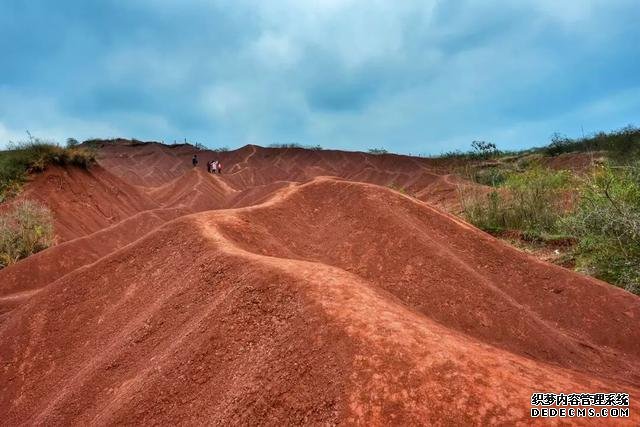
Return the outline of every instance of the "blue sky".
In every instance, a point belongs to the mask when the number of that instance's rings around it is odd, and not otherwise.
[[[404,153],[431,153],[468,148],[472,140],[483,138],[507,149],[544,145],[554,131],[572,136],[640,123],[640,3],[636,0],[464,0],[380,1],[376,0],[256,1],[234,0],[93,0],[3,0],[0,5],[0,144],[24,138],[26,129],[36,136],[54,139],[124,136],[169,141],[186,138],[212,146],[238,147],[246,144],[297,143],[353,150],[380,147]]]

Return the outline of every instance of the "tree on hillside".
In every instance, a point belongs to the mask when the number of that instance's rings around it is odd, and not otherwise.
[[[476,153],[478,157],[483,159],[487,159],[499,152],[495,143],[478,140],[476,140],[471,143],[473,149]]]

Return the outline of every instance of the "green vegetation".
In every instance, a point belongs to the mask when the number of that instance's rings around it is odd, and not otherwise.
[[[388,189],[389,188],[403,194],[407,195],[408,193],[406,189],[402,186],[398,184],[394,183],[392,183],[388,185]]]
[[[507,154],[497,150],[484,154],[474,146],[474,151],[464,154],[471,161],[456,169],[460,174],[476,182],[494,187],[490,189],[460,188],[460,197],[464,216],[472,223],[482,229],[497,235],[516,235],[529,242],[569,245],[569,251],[560,258],[572,260],[566,264],[574,265],[580,270],[640,295],[640,129],[631,126],[609,133],[599,133],[589,137],[574,140],[554,135],[550,144],[546,147],[525,152]],[[602,163],[593,163],[589,172],[556,171],[543,166],[545,157],[566,153],[599,151],[609,159]]]
[[[377,155],[384,154],[388,154],[388,152],[386,149],[382,148],[370,148],[369,150],[368,148],[368,153],[371,154]]]
[[[565,171],[556,172],[537,166],[522,173],[513,172],[506,175],[501,189],[493,189],[487,194],[474,192],[470,194],[466,191],[461,190],[461,199],[464,211],[468,220],[480,228],[489,231],[497,232],[508,230],[519,230],[531,235],[539,235],[558,232],[558,221],[561,217],[565,209],[563,197],[571,181],[571,175]]]
[[[16,262],[21,259],[47,248],[54,243],[53,224],[52,215],[48,208],[30,200],[25,200],[17,203],[7,211],[0,214],[0,269]]]
[[[579,240],[575,253],[578,268],[606,281],[623,287],[629,291],[640,294],[640,162],[636,161],[633,165],[618,167],[607,165],[599,167],[590,175],[583,178],[580,187],[580,198],[575,210],[563,220],[563,226]]]
[[[44,171],[48,165],[72,165],[84,168],[88,168],[95,160],[95,152],[91,149],[78,146],[72,144],[66,148],[61,147],[54,143],[43,141],[35,138],[29,141],[10,145],[8,150],[0,152],[0,202],[16,195],[19,191],[26,178],[28,173]]]
[[[640,156],[640,129],[631,125],[610,133],[600,132],[590,136],[577,139],[568,138],[559,134],[554,134],[550,144],[543,149],[544,153],[550,156],[556,156],[560,154],[572,152],[583,152],[606,151],[612,159],[618,162],[626,163],[631,158],[636,158]]]
[[[445,152],[433,158],[439,159],[460,160],[488,160],[506,156],[513,153],[512,152],[502,151],[498,149],[495,143],[477,140],[472,142],[472,149],[467,151],[462,151],[458,150]]]
[[[270,148],[304,148],[304,146],[298,143],[274,143],[267,146]]]
[[[297,143],[274,143],[267,146],[270,148],[282,148],[286,149],[293,148],[305,149],[318,151],[323,150],[323,147],[319,145],[304,145]]]
[[[517,151],[509,151],[499,150],[494,143],[482,141],[472,141],[472,150],[464,151],[459,150],[446,152],[434,157],[440,159],[477,160],[504,159],[510,156],[517,158],[524,157],[528,155],[556,156],[567,153],[582,152],[606,152],[610,158],[619,163],[627,162],[631,159],[640,157],[640,128],[630,125],[617,130],[609,132],[599,132],[579,138],[570,138],[558,133],[552,135],[550,143],[543,147]]]
[[[513,177],[515,173],[523,172],[534,167],[538,166],[543,155],[539,154],[526,152],[518,153],[501,151],[496,148],[495,144],[475,140],[472,144],[473,150],[465,153],[458,153],[457,160],[464,160],[461,165],[454,169],[456,173],[465,178],[483,185],[495,187],[503,185],[509,177]]]
[[[144,141],[133,138],[132,139],[116,138],[103,139],[99,138],[91,138],[83,141],[82,146],[88,147],[94,149],[100,148],[106,145],[113,144],[125,144],[129,146],[140,146],[147,145],[152,143],[156,143],[156,141]],[[168,146],[175,147],[189,145],[186,141],[183,143],[177,143],[175,142]]]
[[[79,145],[79,141],[77,139],[73,138],[67,138],[66,143],[66,147],[69,148],[74,148],[78,146]]]
[[[483,163],[473,164],[468,162],[454,169],[457,174],[471,181],[484,185],[496,187],[504,183],[509,173],[514,171],[510,165],[502,163]]]
[[[490,142],[482,141],[473,141],[472,144],[473,151],[475,152],[477,157],[483,159],[488,159],[495,156],[500,154],[500,152],[497,148],[496,144]]]

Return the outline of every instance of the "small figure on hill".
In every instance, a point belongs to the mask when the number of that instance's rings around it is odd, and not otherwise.
[[[219,163],[215,160],[211,162],[211,173],[214,173],[215,175],[217,168],[217,163]]]
[[[207,171],[208,173],[212,173],[212,168],[213,162],[212,160],[207,162]]]
[[[197,154],[194,154],[193,158],[192,159],[192,163],[193,167],[196,167],[198,165],[198,161]]]
[[[218,174],[222,174],[222,166],[220,161],[218,161],[217,164],[217,170]]]

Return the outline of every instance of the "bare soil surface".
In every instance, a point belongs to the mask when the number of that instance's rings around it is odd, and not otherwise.
[[[117,424],[266,425],[435,425],[529,424],[531,392],[629,392],[631,419],[561,419],[561,424],[640,424],[640,299],[620,289],[539,260],[513,248],[446,212],[457,210],[457,187],[470,184],[450,174],[441,162],[404,156],[293,149],[268,149],[252,146],[225,153],[197,151],[201,164],[192,168],[193,147],[119,143],[102,146],[98,165],[86,171],[52,168],[31,180],[23,197],[37,198],[53,208],[59,244],[0,271],[0,415],[3,425],[112,425]],[[223,175],[207,174],[206,160],[221,160]]]

